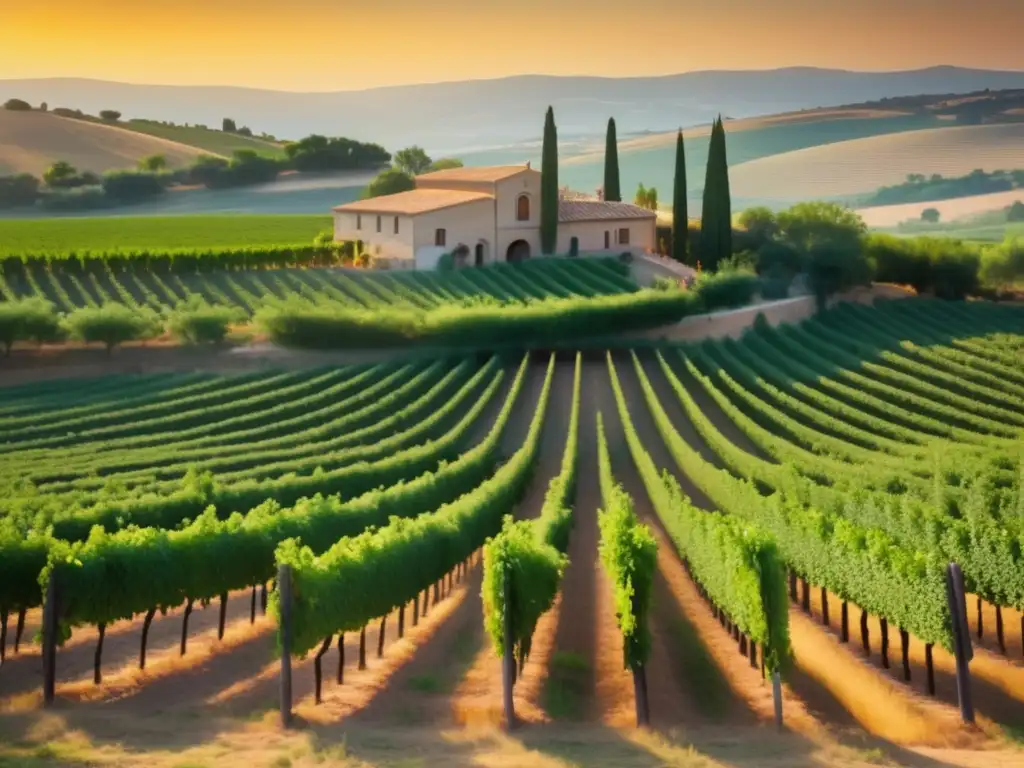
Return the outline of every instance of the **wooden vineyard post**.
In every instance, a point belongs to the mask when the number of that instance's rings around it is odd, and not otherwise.
[[[150,609],[146,613],[143,624],[140,647],[139,666],[139,670],[144,670],[146,663],[146,655],[149,630],[156,611],[156,607]]]
[[[267,586],[266,582],[261,583],[260,602],[261,612],[264,616],[266,614],[267,602]]]
[[[783,728],[783,708],[781,682],[780,672],[777,670],[772,673],[772,688],[774,708],[775,719],[776,727],[780,732]]]
[[[934,696],[936,691],[935,686],[933,655],[933,644],[928,642],[925,646],[925,654],[926,670],[928,694]]]
[[[863,649],[866,654],[870,654],[870,643],[868,625],[868,614],[866,610],[862,609],[860,621],[861,636]]]
[[[648,725],[650,721],[650,713],[645,665],[641,664],[637,664],[632,669],[633,678],[636,703],[636,710],[637,726],[642,727]],[[632,609],[634,617],[639,614],[636,603],[636,595],[634,594],[632,599],[633,603]]]
[[[977,631],[977,636],[980,641],[983,637],[983,603],[982,599],[979,595],[976,599]]]
[[[382,658],[383,656],[385,641],[385,635],[387,615],[385,615],[381,621],[378,639],[377,650],[377,658]]]
[[[822,622],[826,627],[830,626],[828,595],[827,591],[825,587],[821,587],[820,592],[822,615]]]
[[[1002,612],[1001,606],[997,605],[995,607],[996,628],[997,642],[1001,653],[1005,655],[1006,651],[1004,635]]]
[[[102,682],[101,663],[105,635],[105,623],[100,623],[97,628],[98,634],[97,644],[94,656],[94,684],[98,685]]]
[[[257,600],[257,586],[254,584],[252,588],[251,598],[250,613],[250,625],[255,623]]]
[[[398,617],[398,621],[397,634],[399,639],[402,639],[404,635],[405,611],[405,604],[404,602],[399,606]]]
[[[344,636],[343,632],[339,634],[337,646],[338,650],[338,661],[336,681],[338,685],[342,685],[344,680],[344,667],[345,659]]]
[[[19,648],[24,629],[26,614],[26,610],[23,606],[19,611],[17,621],[14,644],[14,652],[16,655],[19,651]]]
[[[364,625],[360,631],[358,658],[358,670],[364,670],[367,668],[366,663],[366,626]]]
[[[324,655],[330,647],[333,636],[328,635],[323,642],[314,659],[315,691],[315,704],[319,705],[322,701],[322,659]]]
[[[882,666],[887,669],[889,668],[888,647],[889,649],[888,634],[888,623],[886,618],[882,617],[880,620],[881,642],[881,654]]]
[[[957,563],[950,563],[947,570],[947,595],[952,623],[956,668],[956,676],[958,696],[962,720],[966,723],[973,723],[975,719],[971,694],[969,663],[973,657],[969,628],[966,617],[966,604],[962,571]]]
[[[901,649],[904,678],[905,681],[911,681],[911,672],[909,660],[909,633],[902,628],[899,630],[901,639]]]
[[[412,626],[415,627],[418,625],[419,617],[419,594],[417,593],[414,597],[412,602],[413,606]]]
[[[801,580],[801,607],[804,613],[810,614],[810,586],[806,578]]]
[[[848,603],[844,600],[841,605],[841,640],[844,644],[849,641]]]
[[[193,598],[188,598],[183,614],[182,626],[180,644],[180,655],[184,656],[186,652],[188,631],[188,622],[193,609]]]
[[[282,727],[287,727],[291,724],[292,708],[291,632],[292,596],[291,569],[290,565],[280,565],[278,569],[277,584],[280,600],[280,634],[281,656],[280,691],[280,718]]]
[[[42,650],[43,672],[43,697],[45,707],[53,704],[55,696],[55,678],[56,646],[58,625],[57,592],[54,575],[52,571],[48,579],[43,609]]]
[[[515,727],[515,720],[513,690],[516,674],[516,662],[514,656],[514,650],[512,620],[510,608],[512,604],[512,578],[511,569],[506,566],[503,588],[503,597],[505,608],[503,618],[503,648],[502,671],[503,699],[503,711],[506,728],[510,730]]]
[[[218,640],[223,640],[225,628],[226,613],[228,597],[228,592],[223,592],[220,596],[218,631]]]

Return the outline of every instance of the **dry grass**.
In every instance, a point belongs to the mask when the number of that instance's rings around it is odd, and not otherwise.
[[[1024,166],[1024,122],[997,125],[935,128],[846,141],[783,153],[741,164],[731,169],[730,178],[733,195],[739,197],[790,200],[861,194],[873,191],[879,187],[903,182],[908,174],[917,173],[928,175],[936,173],[949,177],[961,176],[979,168],[990,171]]]
[[[1024,189],[1015,189],[1001,192],[920,203],[897,204],[864,208],[857,211],[869,227],[892,227],[908,220],[920,220],[922,211],[929,208],[938,209],[941,222],[948,222],[992,211],[1002,210],[1016,201],[1024,201]]]
[[[27,173],[39,176],[57,160],[65,160],[82,171],[102,172],[117,169],[133,168],[140,158],[157,154],[165,155],[170,167],[184,167],[204,152],[194,147],[116,127],[62,117],[47,113],[0,110],[0,175]]]

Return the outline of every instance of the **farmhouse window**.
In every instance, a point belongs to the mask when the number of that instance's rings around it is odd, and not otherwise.
[[[382,230],[382,217],[378,215],[376,218],[376,230],[379,234]]]
[[[618,243],[622,245],[629,244],[629,228],[620,228],[618,231]]]
[[[522,194],[517,199],[517,205],[516,214],[517,221],[529,221],[530,217],[530,201],[528,195]]]
[[[393,223],[394,230],[394,234],[399,234],[399,217],[395,215],[394,220],[394,225]]]
[[[361,215],[357,214],[356,219],[356,228],[357,230],[361,230]]]
[[[442,247],[446,245],[446,230],[443,228],[438,228],[435,232],[435,246],[440,246]]]
[[[606,250],[610,248],[610,232],[605,230],[604,235],[604,247]]]

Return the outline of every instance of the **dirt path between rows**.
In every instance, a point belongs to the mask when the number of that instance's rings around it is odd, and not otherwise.
[[[541,439],[541,445],[532,480],[516,511],[516,519],[534,519],[540,514],[549,483],[559,473],[566,441],[572,402],[574,363],[567,360],[556,363]],[[452,695],[449,706],[457,723],[477,725],[496,725],[502,722],[502,679],[500,659],[483,630],[481,602],[480,622],[473,631],[477,634],[472,644],[479,649]],[[554,651],[554,630],[559,616],[560,604],[556,604],[539,621],[533,639],[530,658],[514,688],[514,705],[518,719],[528,722],[538,722],[546,719],[543,710],[543,695],[547,669]],[[542,383],[547,360],[539,356],[532,364],[541,375]],[[519,444],[526,438],[524,426]],[[524,422],[530,417],[524,412]],[[536,396],[541,393],[538,386]]]

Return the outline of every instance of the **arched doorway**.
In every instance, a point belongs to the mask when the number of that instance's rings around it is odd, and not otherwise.
[[[507,252],[506,260],[512,263],[524,261],[530,257],[530,247],[528,242],[524,240],[516,240],[509,245]]]
[[[486,245],[482,242],[478,242],[475,247],[474,254],[474,264],[477,268],[483,266],[486,253]]]

